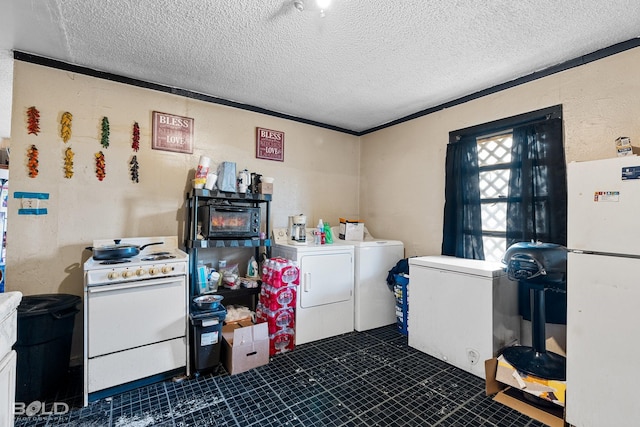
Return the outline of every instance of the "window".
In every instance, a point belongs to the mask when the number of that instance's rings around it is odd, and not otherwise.
[[[477,149],[482,228],[482,236],[485,260],[499,262],[507,248],[506,230],[507,226],[507,200],[509,188],[510,174],[512,166],[511,153],[513,140],[511,130],[497,134],[477,138]]]
[[[513,243],[532,240],[566,245],[566,166],[564,158],[562,120],[562,106],[555,106],[544,109],[452,132],[447,145],[444,216],[442,254],[464,258],[499,261],[506,250]]]

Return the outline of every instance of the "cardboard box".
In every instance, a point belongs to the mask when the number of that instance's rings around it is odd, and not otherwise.
[[[223,363],[228,372],[232,375],[247,371],[259,366],[266,365],[269,361],[269,346],[268,329],[266,323],[254,324],[250,321],[246,320],[224,325],[222,329],[223,341]]]
[[[262,183],[258,184],[258,193],[263,194],[273,194],[273,183]]]
[[[629,137],[620,137],[615,140],[616,146],[617,156],[620,157],[636,155],[640,154],[640,148],[631,146],[631,141]]]
[[[343,240],[347,240],[362,241],[364,238],[364,222],[357,220],[349,220],[344,218],[340,218],[339,234],[339,238]]]
[[[521,390],[560,406],[564,407],[565,403],[566,385],[566,381],[561,381],[542,379],[520,372],[501,356],[497,360],[496,380],[499,382]]]
[[[540,406],[534,404],[525,398],[522,390],[499,382],[497,378],[497,372],[499,363],[497,358],[493,358],[485,361],[486,383],[486,387],[485,391],[487,396],[495,395],[493,400],[505,405],[527,416],[551,427],[567,427],[568,425],[564,420],[564,408],[558,405]]]

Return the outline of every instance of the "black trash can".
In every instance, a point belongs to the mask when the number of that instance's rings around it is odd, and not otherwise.
[[[17,354],[16,391],[16,402],[23,402],[27,404],[36,400],[41,400],[54,396],[57,389],[66,378],[68,373],[75,316],[79,311],[77,307],[81,300],[79,296],[64,294],[44,294],[23,297],[17,311],[17,338],[14,348]]]
[[[226,309],[221,306],[217,310],[205,311],[194,311],[190,314],[191,328],[191,361],[194,371],[199,374],[212,371],[216,372],[219,367],[222,342],[222,326],[226,316]]]

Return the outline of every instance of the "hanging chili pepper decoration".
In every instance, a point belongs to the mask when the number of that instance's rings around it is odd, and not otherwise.
[[[136,183],[139,183],[139,177],[138,173],[139,167],[136,154],[135,154],[130,162],[130,166],[131,180]]]
[[[72,147],[67,147],[65,151],[64,162],[64,174],[65,178],[69,179],[74,175],[73,164],[74,153],[71,148]]]
[[[109,147],[109,121],[107,117],[103,117],[102,122],[102,124],[101,129],[102,127],[101,143],[102,145],[105,149]]]
[[[28,172],[28,177],[35,178],[38,174],[38,163],[39,165],[38,156],[38,150],[35,145],[31,145],[27,150],[27,154],[28,162],[27,160]]]
[[[139,132],[139,126],[137,122],[134,122],[133,129],[132,143],[132,147],[133,151],[138,152],[139,148],[139,141],[140,137]]]
[[[68,112],[62,113],[61,122],[60,135],[65,144],[68,142],[71,136],[71,130],[72,114]]]
[[[103,181],[106,175],[106,167],[104,153],[101,151],[95,154],[96,160],[96,175],[99,181]]]
[[[27,126],[28,134],[33,134],[38,135],[40,131],[39,124],[40,113],[35,106],[28,107],[27,114],[28,124]]]

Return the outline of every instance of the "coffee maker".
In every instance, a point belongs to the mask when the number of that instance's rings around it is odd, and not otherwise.
[[[299,245],[306,244],[306,216],[302,214],[299,215],[289,216],[288,236],[288,240],[290,244]]]

